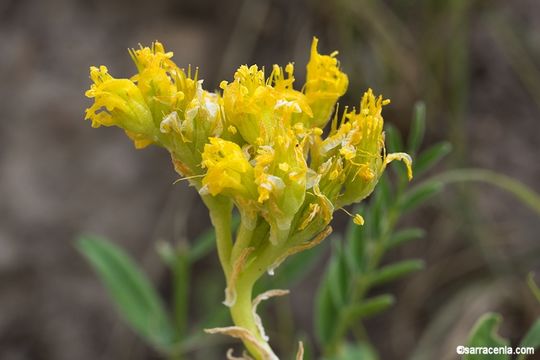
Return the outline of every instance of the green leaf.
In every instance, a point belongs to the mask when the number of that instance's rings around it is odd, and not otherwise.
[[[387,149],[389,153],[394,152],[402,152],[404,149],[403,141],[402,140],[402,136],[400,132],[396,127],[391,124],[387,124],[385,131],[385,138]]]
[[[417,102],[414,109],[413,118],[408,140],[408,150],[411,155],[415,154],[418,150],[423,140],[425,132],[426,114],[426,108],[424,102]]]
[[[540,348],[540,319],[537,319],[528,331],[527,333],[520,343],[520,347],[530,347],[536,349]],[[520,355],[517,360],[523,360],[527,358],[527,355]]]
[[[173,307],[174,321],[179,339],[186,335],[188,326],[189,300],[190,274],[190,261],[187,252],[183,249],[178,249],[174,264],[171,267],[173,277],[172,281],[173,293]]]
[[[383,200],[381,192],[377,192],[373,198],[369,206],[374,210],[370,213],[370,217],[367,225],[373,225],[372,229],[371,236],[376,237],[380,237],[380,235],[387,224],[387,218],[386,213],[387,209]]]
[[[418,156],[413,162],[413,173],[416,178],[430,169],[434,166],[443,158],[451,152],[452,148],[451,144],[447,142],[441,142],[432,146],[418,155]]]
[[[380,178],[375,190],[377,199],[382,202],[382,206],[386,209],[390,207],[394,201],[394,197],[388,176],[386,174],[382,174],[384,175]]]
[[[118,247],[107,241],[98,237],[82,236],[77,242],[77,248],[88,260],[100,277],[123,318],[133,329],[147,341],[158,349],[167,349],[174,343],[174,332],[162,303],[147,277],[139,270],[133,260]]]
[[[338,354],[330,358],[325,358],[325,360],[378,360],[379,358],[374,348],[368,343],[359,343],[354,345],[350,344],[345,345]]]
[[[230,323],[231,321],[230,314],[227,307],[219,306],[213,309],[205,314],[204,318],[199,322],[199,325],[195,326],[196,329],[201,329],[217,327],[221,326],[226,323]]]
[[[322,281],[316,296],[314,314],[316,334],[321,345],[328,345],[332,338],[339,318],[338,311],[334,305],[329,284],[328,276],[326,276],[323,281]]]
[[[439,193],[444,187],[442,182],[431,180],[433,181],[427,181],[421,184],[416,186],[404,194],[400,201],[400,208],[402,212],[411,211],[426,201],[430,198]]]
[[[210,229],[205,231],[195,239],[189,253],[190,262],[192,263],[202,258],[209,253],[215,248],[216,244],[215,237],[215,233],[213,229]]]
[[[372,286],[384,284],[405,276],[413,272],[421,270],[425,267],[425,263],[421,260],[406,260],[390,265],[386,266],[374,271],[369,278],[370,284]]]
[[[425,231],[420,228],[409,228],[393,233],[390,238],[387,245],[388,249],[394,248],[403,244],[410,241],[422,238],[425,236]]]
[[[330,292],[335,305],[338,307],[342,306],[345,302],[348,290],[348,283],[349,277],[346,258],[339,242],[335,242],[334,252],[331,259],[331,263],[328,271]]]
[[[382,312],[386,310],[395,303],[395,298],[391,295],[385,294],[369,299],[365,300],[360,303],[347,306],[344,310],[344,317],[349,324],[357,320],[373,316]]]
[[[502,318],[499,314],[491,313],[486,313],[477,322],[470,333],[467,345],[469,347],[500,347],[509,346],[509,341],[500,337],[497,333],[498,328]],[[463,358],[465,360],[509,360],[510,356],[503,354],[465,354]]]
[[[352,221],[348,221],[347,230],[345,236],[345,240],[346,256],[352,266],[350,267],[359,273],[365,271],[366,261],[364,261],[367,242],[366,241],[366,232],[363,226],[359,226]],[[364,207],[360,207],[354,212],[365,216]]]
[[[536,283],[534,279],[534,273],[532,272],[531,271],[528,275],[527,279],[527,283],[529,287],[529,288],[535,297],[538,302],[540,302],[540,289]]]

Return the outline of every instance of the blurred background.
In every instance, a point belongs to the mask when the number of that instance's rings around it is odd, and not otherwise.
[[[74,247],[74,240],[82,232],[99,234],[126,248],[158,285],[166,299],[170,294],[169,277],[154,250],[156,241],[163,240],[176,244],[192,240],[209,226],[207,214],[193,189],[178,183],[167,154],[157,147],[138,151],[121,131],[110,128],[91,129],[83,114],[90,103],[83,93],[89,87],[88,66],[106,64],[115,77],[129,77],[135,69],[125,49],[160,39],[175,55],[176,64],[198,66],[207,89],[216,89],[222,79],[230,80],[237,65],[296,62],[297,84],[303,84],[312,35],[319,37],[322,54],[338,49],[342,68],[350,77],[350,87],[341,104],[355,105],[368,86],[393,101],[385,110],[385,120],[407,134],[415,100],[427,102],[427,145],[444,139],[452,143],[454,151],[436,171],[457,167],[483,167],[509,175],[540,193],[540,3],[533,0],[414,0],[394,1],[354,0],[252,1],[168,0],[138,1],[0,0],[0,317],[0,360],[160,359],[120,319],[95,273]],[[469,185],[452,187],[406,218],[406,223],[427,229],[427,238],[389,255],[393,260],[413,256],[425,259],[428,268],[388,287],[399,300],[392,310],[367,322],[370,337],[384,359],[419,358],[454,359],[456,344],[463,344],[473,323],[485,311],[499,311],[504,317],[501,333],[516,343],[540,312],[524,281],[528,271],[540,270],[539,217],[510,195],[490,186]],[[223,281],[214,252],[194,265],[190,298],[195,305],[189,318],[193,327],[209,308],[221,305]],[[323,256],[312,273],[297,283],[289,297],[275,302],[289,307],[291,319],[307,341],[313,341],[312,301],[327,257]],[[296,341],[273,332],[279,352],[291,353]],[[336,214],[337,228],[340,232],[347,218]],[[213,358],[195,350],[188,359]]]

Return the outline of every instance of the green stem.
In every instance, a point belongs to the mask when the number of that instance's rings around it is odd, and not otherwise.
[[[263,247],[264,251],[259,250],[252,254],[256,259],[245,267],[236,282],[236,301],[230,309],[231,316],[235,325],[246,329],[252,334],[262,346],[267,347],[268,351],[272,351],[269,345],[260,332],[256,324],[253,311],[252,299],[253,293],[253,287],[257,280],[260,279],[269,266],[276,260],[280,252],[277,246],[269,244]],[[235,253],[240,251],[247,246],[253,241],[253,236],[259,232],[241,227],[233,251],[233,259]],[[243,340],[245,346],[248,350],[255,360],[262,360],[264,355],[252,344]],[[268,239],[268,232],[263,236]]]
[[[219,259],[227,280],[229,279],[231,271],[231,255],[233,243],[231,231],[232,211],[232,205],[231,201],[219,196],[214,197],[209,195],[202,196],[202,198],[209,210],[211,221],[215,229],[218,255]]]
[[[266,344],[266,340],[262,338],[261,334],[256,324],[252,308],[252,296],[253,286],[255,282],[253,278],[249,275],[238,280],[236,288],[236,301],[230,309],[231,316],[235,325],[246,329],[255,336],[258,341],[262,344]],[[254,358],[256,360],[262,360],[263,356],[258,349],[249,342],[243,341],[245,346],[249,352]]]
[[[210,211],[210,215],[216,234],[217,248],[220,261],[226,276],[227,284],[230,283],[232,274],[234,261],[238,256],[242,250],[249,246],[253,239],[255,229],[251,229],[245,226],[246,222],[242,219],[236,240],[233,247],[231,230],[232,208],[232,203],[224,198],[207,196],[203,196],[203,200]],[[236,298],[235,302],[230,309],[231,316],[235,325],[243,328],[249,331],[257,340],[263,346],[267,346],[269,351],[271,351],[265,339],[263,339],[256,324],[252,308],[252,297],[253,287],[256,282],[275,258],[273,254],[265,254],[263,262],[258,258],[256,262],[259,266],[254,268],[250,266],[246,266],[236,280],[235,288],[236,294]],[[246,348],[255,360],[263,360],[263,355],[258,348],[248,341],[243,341]]]
[[[489,170],[471,168],[473,169],[463,169],[451,170],[430,179],[430,180],[437,180],[443,183],[463,182],[472,181],[489,183],[509,192],[526,205],[538,214],[540,215],[540,195],[522,183],[508,176]]]

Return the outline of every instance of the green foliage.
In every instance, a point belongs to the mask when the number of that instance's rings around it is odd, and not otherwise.
[[[535,322],[528,331],[524,338],[522,340],[519,346],[522,347],[531,347],[535,349],[536,349],[540,348],[540,319],[537,319]],[[522,360],[526,359],[526,355],[520,355],[517,360]]]
[[[398,152],[406,148],[414,157],[413,166],[416,185],[408,188],[407,174],[404,167],[394,167],[394,178],[386,175],[381,178],[368,206],[362,206],[354,211],[362,214],[367,222],[362,228],[351,223],[343,241],[336,244],[316,297],[315,325],[318,338],[327,356],[333,356],[338,353],[349,333],[354,334],[358,342],[366,342],[365,332],[362,327],[362,320],[383,311],[392,305],[394,298],[386,294],[370,299],[366,296],[372,288],[401,278],[423,268],[424,262],[414,259],[381,266],[381,262],[386,252],[404,244],[423,237],[424,230],[416,228],[397,229],[397,225],[402,215],[413,211],[441,192],[445,185],[455,182],[464,182],[475,181],[493,184],[514,195],[521,201],[540,214],[540,196],[526,186],[511,178],[488,170],[478,169],[466,169],[450,170],[416,182],[418,178],[427,173],[443,158],[451,151],[451,145],[446,142],[435,144],[423,151],[419,151],[425,131],[425,106],[420,103],[415,106],[415,111],[406,146],[404,145],[398,129],[390,125],[386,128],[386,143],[389,152]],[[497,325],[497,316],[491,316],[484,319],[479,323],[474,336],[470,339],[479,343],[492,341],[496,338],[491,335]],[[526,339],[529,344],[537,345],[539,329],[534,326]],[[532,291],[540,302],[540,291],[530,276],[529,283]]]
[[[390,307],[395,303],[395,298],[391,295],[386,294],[371,298],[367,299],[360,303],[350,305],[343,309],[344,317],[345,321],[350,324],[357,320],[367,318],[378,314],[386,310]]]
[[[416,227],[398,228],[402,216],[413,211],[441,192],[445,185],[453,182],[474,181],[488,182],[508,191],[540,214],[540,197],[530,189],[512,179],[486,170],[472,169],[451,170],[425,179],[421,179],[450,152],[451,146],[445,142],[435,144],[423,151],[419,151],[425,131],[425,106],[420,103],[415,106],[412,126],[405,146],[397,128],[390,126],[385,130],[388,151],[397,152],[406,148],[414,157],[413,167],[415,179],[412,187],[408,187],[407,175],[404,166],[393,166],[394,173],[382,176],[368,204],[364,203],[354,211],[365,217],[366,223],[361,227],[350,222],[344,237],[332,236],[332,253],[316,296],[314,320],[316,333],[326,360],[379,359],[371,344],[363,327],[363,321],[389,309],[396,301],[392,294],[369,295],[373,288],[397,280],[424,268],[424,261],[417,259],[406,259],[383,265],[384,256],[389,251],[424,236],[426,232]],[[195,326],[196,332],[190,332],[188,326],[190,279],[192,265],[215,249],[215,234],[212,228],[192,242],[192,247],[185,243],[178,247],[165,243],[157,243],[157,251],[172,273],[172,318],[168,314],[161,300],[145,275],[121,249],[103,239],[83,236],[76,245],[98,273],[125,321],[148,343],[172,359],[180,359],[184,353],[208,345],[208,339],[201,335],[200,329],[219,325],[226,321],[227,309],[221,306],[202,311],[206,316]],[[256,293],[270,288],[286,288],[307,275],[319,261],[325,250],[324,244],[290,258],[281,265],[275,276],[267,277],[258,286]],[[495,314],[487,314],[479,320],[469,339],[469,346],[493,346],[508,342],[495,334],[501,318]],[[523,339],[521,346],[540,347],[540,321],[536,321]],[[530,274],[528,281],[532,292],[540,302],[540,291]],[[466,360],[479,360],[488,358],[469,354]],[[237,216],[233,221],[233,232],[239,222]],[[351,335],[355,336],[355,345],[350,344]],[[490,359],[508,359],[508,357],[490,357]]]
[[[441,142],[434,145],[427,149],[417,157],[414,159],[413,166],[413,172],[416,177],[423,175],[426,171],[434,166],[443,158],[451,152],[452,148],[451,144],[447,142]]]
[[[467,345],[469,347],[489,347],[493,348],[498,347],[509,346],[509,341],[499,336],[497,331],[502,319],[501,315],[493,313],[486,313],[477,321],[470,333]],[[531,348],[535,350],[540,348],[540,319],[536,319],[518,346],[522,348]],[[511,357],[505,354],[467,354],[463,356],[463,360],[509,360]],[[527,279],[527,283],[533,295],[540,302],[538,285],[534,282],[533,273],[529,273]],[[524,354],[520,354],[517,358],[519,360],[525,360],[528,356]]]
[[[405,276],[410,273],[418,271],[423,269],[425,265],[423,261],[414,259],[416,260],[406,260],[382,267],[378,271],[373,273],[371,277],[368,279],[370,286],[374,286],[384,284],[395,280]]]
[[[527,283],[531,291],[535,297],[538,302],[540,303],[540,290],[538,287],[538,286],[534,280],[534,273],[532,272],[531,271],[528,275],[527,279]]]
[[[497,334],[498,329],[502,319],[501,315],[493,313],[487,313],[480,318],[472,329],[467,343],[467,347],[487,347],[491,348],[502,347],[506,347],[510,346],[510,342]],[[540,348],[540,319],[537,319],[528,331],[520,343],[518,347],[527,348],[532,348],[536,349]],[[507,354],[465,354],[462,360],[508,360],[512,357]],[[517,357],[518,360],[525,360],[528,355],[522,354]]]
[[[467,343],[467,347],[504,347],[509,346],[509,342],[505,339],[501,338],[497,333],[502,318],[500,315],[492,313],[487,313],[480,318],[475,325],[472,330]],[[511,357],[505,354],[467,354],[462,358],[465,360],[507,360]]]
[[[137,333],[152,347],[173,359],[179,359],[183,353],[200,347],[208,341],[201,335],[200,328],[211,327],[224,322],[228,316],[227,308],[219,306],[206,311],[207,315],[198,326],[196,333],[189,333],[188,328],[189,298],[191,271],[191,266],[214,250],[216,245],[214,229],[209,229],[195,239],[191,248],[186,244],[176,247],[166,242],[156,243],[156,249],[163,262],[171,270],[172,280],[172,318],[165,308],[162,301],[146,276],[132,259],[121,249],[107,240],[93,236],[82,236],[77,243],[77,248],[87,259],[100,277],[123,319]],[[238,226],[239,218],[233,216],[232,231]]]
[[[184,248],[174,248],[168,243],[162,242],[157,244],[157,250],[163,261],[169,268],[172,274],[173,282],[173,316],[177,338],[180,339],[185,335],[187,328],[188,296],[190,283],[189,279],[190,271],[190,253]]]
[[[426,120],[426,108],[424,102],[416,102],[413,114],[414,114],[409,135],[408,142],[408,147],[407,151],[412,157],[416,154],[423,140],[425,134]]]
[[[133,260],[118,247],[107,241],[96,237],[84,236],[78,240],[77,247],[87,259],[101,278],[111,297],[123,317],[130,326],[147,341],[158,349],[166,348],[172,345],[174,341],[174,332],[166,311],[158,295],[148,279],[137,267]]]
[[[258,293],[263,292],[268,289],[279,288],[290,288],[308,275],[314,268],[320,260],[325,251],[325,243],[308,250],[299,253],[292,256],[279,266],[274,275],[262,278],[261,280],[256,286],[255,292]]]
[[[442,182],[430,180],[423,183],[414,187],[403,195],[400,200],[399,206],[402,213],[409,212],[413,210],[425,202],[432,197],[440,193],[443,188]]]
[[[394,167],[396,176],[393,180],[385,175],[380,181],[372,197],[369,205],[354,210],[366,218],[365,226],[360,227],[351,223],[342,242],[335,242],[331,258],[316,297],[315,324],[318,338],[328,358],[349,359],[340,355],[349,332],[353,333],[359,343],[367,344],[362,325],[362,320],[380,313],[391,307],[395,300],[392,295],[384,294],[369,298],[368,294],[373,287],[397,280],[424,267],[423,261],[415,259],[406,260],[380,267],[385,252],[424,236],[424,231],[417,228],[395,229],[403,214],[414,210],[442,190],[443,184],[435,180],[426,180],[407,190],[408,181],[404,167]],[[409,134],[407,147],[412,154],[418,152],[425,132],[425,107],[421,104],[417,104],[413,118],[413,124]],[[419,153],[418,157],[424,159],[422,164],[424,172],[434,165],[450,150],[448,144],[442,143],[429,148],[426,152]],[[402,151],[404,147],[401,136],[395,127],[389,126],[386,131],[386,139],[389,152]]]
[[[193,263],[199,260],[208,254],[215,249],[216,245],[216,239],[215,232],[213,228],[209,228],[196,238],[193,242],[193,246],[189,249],[188,256],[190,263]],[[232,221],[232,230],[235,231],[238,227],[240,220],[240,216],[233,216]]]
[[[390,249],[394,247],[397,247],[410,241],[411,241],[425,237],[425,231],[420,228],[406,228],[408,229],[400,230],[396,231],[395,233],[391,235],[388,244],[388,248]]]
[[[342,347],[337,355],[325,360],[377,360],[378,356],[372,347],[367,343],[360,343],[356,344],[348,344]]]

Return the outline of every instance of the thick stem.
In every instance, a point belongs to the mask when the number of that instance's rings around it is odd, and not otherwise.
[[[256,324],[252,308],[252,293],[254,282],[252,279],[244,278],[238,281],[236,289],[237,295],[236,301],[230,310],[233,321],[235,325],[246,329],[252,333],[261,344],[265,344],[266,340],[262,338],[259,330]],[[257,348],[247,341],[243,341],[245,346],[253,357],[257,360],[262,360],[263,356]]]
[[[220,197],[214,197],[210,195],[201,196],[209,210],[211,220],[215,230],[218,255],[219,259],[227,280],[229,279],[231,270],[231,255],[233,243],[231,230],[232,212],[232,204],[230,200]]]
[[[258,254],[254,262],[245,268],[237,279],[235,288],[236,292],[236,300],[230,309],[230,311],[234,324],[247,330],[253,335],[261,347],[265,348],[264,355],[261,350],[248,341],[243,341],[245,346],[251,355],[255,360],[278,359],[273,353],[270,346],[258,327],[253,309],[252,299],[253,295],[253,287],[256,282],[264,273],[268,267],[277,258],[273,251],[273,245],[265,251]],[[245,241],[249,243],[246,239],[241,237],[242,233],[240,230],[239,236],[241,241]],[[253,236],[253,231],[248,231],[242,235],[247,237],[248,233]]]

